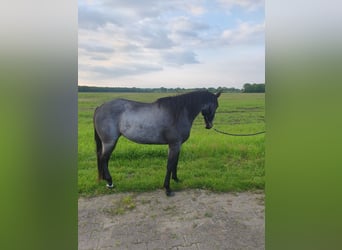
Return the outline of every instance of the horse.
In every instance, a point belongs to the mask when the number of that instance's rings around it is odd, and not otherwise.
[[[208,91],[194,91],[188,93],[160,98],[151,103],[144,103],[120,98],[109,101],[96,108],[93,116],[94,132],[96,147],[98,174],[98,180],[103,180],[107,181],[106,187],[110,188],[114,187],[112,179],[108,167],[108,163],[111,155],[116,146],[118,140],[121,135],[134,142],[142,144],[168,144],[168,158],[163,188],[164,186],[167,196],[173,196],[174,194],[170,187],[170,176],[175,182],[179,182],[177,175],[177,167],[181,145],[189,138],[192,125],[194,120],[201,111],[204,119],[206,129],[212,128],[216,110],[218,107],[218,98],[221,92],[215,94]]]

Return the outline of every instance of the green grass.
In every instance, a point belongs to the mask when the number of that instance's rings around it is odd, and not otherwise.
[[[148,191],[162,188],[165,175],[168,149],[167,145],[140,145],[132,142],[121,136],[109,163],[109,168],[116,188],[109,190],[105,187],[105,182],[97,182],[97,170],[92,118],[95,107],[108,100],[120,97],[146,102],[150,102],[160,97],[173,94],[149,93],[79,93],[78,134],[78,188],[80,196],[88,196],[118,192],[135,191]],[[201,188],[216,191],[239,191],[259,189],[264,189],[265,181],[264,160],[265,156],[264,135],[259,135],[251,137],[235,137],[219,134],[212,130],[205,129],[203,119],[200,114],[195,120],[188,141],[183,144],[178,165],[178,176],[181,180],[180,184],[171,181],[171,189],[178,190],[196,188]],[[265,130],[264,118],[265,114],[265,94],[235,94],[223,93],[219,99],[219,105],[214,122],[215,128],[232,133],[252,133]]]

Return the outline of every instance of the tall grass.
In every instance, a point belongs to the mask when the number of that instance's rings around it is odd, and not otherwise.
[[[167,154],[168,149],[167,145],[148,145],[136,144],[121,136],[109,163],[109,167],[115,186],[111,191],[107,189],[104,182],[97,183],[97,170],[92,118],[95,107],[106,101],[119,97],[146,102],[151,102],[160,97],[171,94],[149,93],[79,93],[78,136],[78,183],[79,195],[86,196],[127,191],[146,191],[162,188],[166,170]],[[212,130],[204,129],[205,125],[201,114],[195,119],[189,140],[183,144],[178,165],[178,176],[181,180],[180,184],[171,181],[171,187],[176,190],[191,188],[202,188],[217,191],[239,191],[255,189],[263,189],[265,184],[264,157],[264,134],[251,137],[233,137],[219,134]],[[233,133],[251,133],[264,130],[265,126],[264,119],[265,115],[264,108],[264,94],[233,94],[223,93],[219,99],[219,105],[214,122],[216,128]]]

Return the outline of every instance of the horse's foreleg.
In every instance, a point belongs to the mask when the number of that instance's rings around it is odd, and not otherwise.
[[[166,174],[164,182],[164,187],[166,190],[166,195],[169,196],[173,196],[174,194],[171,189],[170,186],[170,182],[171,172],[172,174],[173,179],[178,179],[177,176],[176,171],[177,173],[177,167],[180,150],[180,144],[172,144],[174,145],[169,145],[169,150],[167,166]]]
[[[171,174],[172,172],[172,178],[175,182],[179,183],[177,182],[180,182],[180,180],[177,175],[177,171],[178,161],[178,156],[177,158],[177,162],[172,170]]]
[[[178,179],[177,172],[178,162],[180,150],[180,147],[178,151],[178,152],[175,157],[174,161],[175,161],[172,169],[171,172],[172,176],[171,174],[173,180],[178,183],[179,182],[181,181]]]

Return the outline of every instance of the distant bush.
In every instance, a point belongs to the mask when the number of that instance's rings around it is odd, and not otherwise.
[[[265,93],[265,84],[258,84],[254,83],[254,84],[247,83],[243,85],[243,89],[242,92],[245,93]]]

